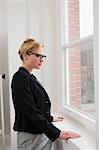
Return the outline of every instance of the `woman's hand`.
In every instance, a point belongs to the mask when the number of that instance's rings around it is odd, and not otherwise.
[[[56,122],[63,121],[64,117],[60,116],[54,116],[53,118],[53,122]]]
[[[61,139],[66,140],[71,139],[80,138],[82,136],[74,132],[68,131],[61,131],[59,137]]]

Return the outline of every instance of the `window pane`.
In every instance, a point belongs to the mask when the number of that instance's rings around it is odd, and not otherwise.
[[[66,59],[64,63],[65,63],[66,71],[65,78],[66,76],[66,105],[68,105],[76,108],[92,116],[94,116],[95,109],[94,106],[94,66],[93,61],[94,63],[93,56],[93,0],[66,0],[65,2],[67,10],[66,11],[66,24],[65,22],[66,28],[66,43],[69,45],[66,45],[66,49],[65,53]]]
[[[80,0],[79,3],[79,12],[80,16],[79,14],[80,26],[80,38],[82,38],[90,35],[93,34],[93,0]]]
[[[93,57],[93,39],[92,37],[90,38],[72,45],[71,47],[66,50],[66,78],[67,76],[69,77],[68,80],[70,81],[66,82],[67,98],[66,104],[70,106],[76,107],[76,108],[81,110],[82,111],[86,112],[91,115],[94,115],[95,110],[94,109],[94,74]]]
[[[65,20],[66,19],[65,23],[66,39],[66,43],[76,40],[77,40],[86,36],[88,36],[92,34],[93,34],[93,0],[65,0],[65,12],[66,16]]]

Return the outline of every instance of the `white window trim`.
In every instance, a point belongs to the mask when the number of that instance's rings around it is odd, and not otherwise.
[[[76,44],[80,43],[93,38],[93,35],[89,35],[89,36],[83,38],[77,39],[79,40],[74,40],[74,41],[67,43],[69,44],[64,44],[62,47],[63,49],[70,48]]]
[[[64,34],[65,34],[66,28],[65,29],[66,25],[66,22],[64,22],[64,17],[65,19],[64,12],[66,11],[64,7],[64,1],[62,0],[60,1],[61,17],[61,41],[62,55],[61,53],[62,59],[61,57],[62,61],[63,62],[59,62],[62,63],[62,90],[61,88],[62,94],[62,98],[63,100],[61,108],[62,108],[61,110],[64,115],[70,117],[71,119],[72,121],[72,119],[78,122],[78,124],[82,124],[84,127],[86,131],[87,133],[87,131],[91,131],[90,133],[94,132],[93,133],[95,136],[96,132],[96,128],[97,122],[97,117],[96,120],[88,116],[84,113],[83,113],[79,110],[75,108],[72,108],[64,104],[66,104],[66,95],[69,96],[68,94],[70,93],[65,93],[66,91],[65,92],[66,87],[64,86],[67,86],[63,83],[65,83],[67,79],[64,78],[65,74],[64,76],[64,70],[65,66],[64,61],[65,57],[64,55],[66,51],[67,46],[69,48],[71,45],[70,44],[66,44],[66,40],[65,38],[66,38]],[[85,38],[81,39],[82,41],[88,39],[86,38],[91,38],[94,36],[92,35],[90,36],[89,36]],[[75,42],[71,42],[72,45],[75,45],[77,42],[78,44],[78,40],[75,40]],[[96,6],[94,6],[94,12],[96,8],[95,8]],[[99,12],[98,8],[97,6],[97,12],[98,10]],[[98,20],[99,18],[97,17],[98,19],[95,20]],[[98,4],[99,6],[99,3]],[[68,99],[67,100],[68,102]]]
[[[64,8],[64,1],[62,0],[58,2],[61,4],[59,6],[61,14],[61,19],[60,17],[61,25],[61,52],[57,54],[58,56],[58,62],[59,64],[59,60],[62,67],[58,72],[59,75],[60,71],[62,71],[62,73],[61,80],[59,77],[58,81],[61,81],[62,88],[59,87],[59,88],[62,93],[60,99],[62,99],[62,104],[60,101],[60,107],[62,114],[63,112],[64,117],[67,117],[71,119],[71,123],[69,124],[73,124],[73,128],[74,126],[73,121],[77,122],[77,132],[79,129],[79,125],[83,126],[83,128],[86,134],[88,133],[90,134],[89,136],[92,136],[93,140],[91,140],[89,139],[91,138],[87,137],[91,143],[90,143],[91,145],[94,140],[94,143],[96,139],[97,143],[97,149],[99,146],[99,141],[98,143],[99,135],[98,133],[99,129],[99,116],[98,118],[99,113],[99,109],[98,107],[99,101],[97,101],[97,105],[95,105],[96,113],[96,120],[87,116],[83,113],[79,112],[81,111],[67,106],[65,105],[66,101],[65,85],[66,79],[64,77],[64,58],[65,60],[64,52],[67,45],[68,47],[70,46],[65,43],[66,39],[65,38],[65,32],[63,32],[67,29],[65,28],[66,22],[64,22],[64,13],[66,10]],[[96,0],[95,0],[94,5],[94,14],[95,18],[94,23],[99,22],[98,21],[99,19],[98,15],[99,9],[98,10],[99,3],[97,2],[96,4]],[[98,52],[99,46],[98,41],[97,42],[97,44],[95,43],[96,47],[95,45],[94,48],[97,47],[97,54],[93,54],[98,57],[99,55],[98,56],[99,50]],[[98,90],[99,88],[97,88],[97,92],[95,94],[95,102],[96,104],[96,99],[99,99],[99,94]],[[97,40],[98,40],[99,38],[98,37],[99,34],[98,25],[99,27],[98,23],[96,25],[98,31],[96,31],[97,35]],[[99,65],[99,58],[98,60],[94,60],[95,65],[97,62],[97,69]],[[99,82],[99,76],[97,75],[98,77],[97,86],[94,87],[99,87],[98,80]],[[67,125],[68,121],[66,118],[66,123]],[[85,140],[87,138],[85,137],[84,137]],[[61,59],[60,57],[61,54]],[[95,89],[96,92],[96,88]],[[96,131],[97,129],[97,133]],[[81,142],[82,144],[82,141]]]

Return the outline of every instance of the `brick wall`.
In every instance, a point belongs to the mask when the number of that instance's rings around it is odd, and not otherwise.
[[[80,46],[81,45],[78,44],[74,45],[74,47],[69,49],[69,85],[70,89],[69,87],[70,99],[70,104],[74,106],[76,105],[76,106],[80,104],[81,94],[81,66],[80,61],[81,63],[80,58],[81,60],[80,55]],[[80,35],[79,17],[79,0],[68,0],[68,32],[69,42],[79,39]]]

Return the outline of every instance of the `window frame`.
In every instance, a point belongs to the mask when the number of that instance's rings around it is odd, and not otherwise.
[[[64,114],[79,122],[84,125],[87,129],[94,132],[95,134],[96,126],[96,120],[93,118],[87,115],[85,114],[87,113],[82,112],[79,110],[73,107],[66,105],[66,94],[67,96],[69,95],[65,92],[66,86],[67,85],[63,83],[68,82],[68,76],[66,80],[65,75],[63,75],[62,88],[62,93],[63,101],[62,106],[63,110],[62,108],[63,112],[62,110],[63,114]],[[68,44],[67,45],[65,41],[66,39],[65,34],[64,32],[66,31],[65,26],[66,25],[64,20],[65,16],[65,9],[64,4],[65,0],[63,1],[61,1],[61,18],[62,16],[61,20],[62,24],[61,30],[62,32],[62,51],[63,49],[62,60],[63,60],[62,62],[63,68],[62,66],[63,70],[63,74],[65,74],[64,71],[66,72],[65,68],[65,64],[64,64],[66,48],[69,48],[72,44],[76,44],[78,41],[82,41],[87,39],[88,37],[92,38],[92,36],[94,41],[94,39],[93,35],[83,38],[79,40],[76,40]]]

